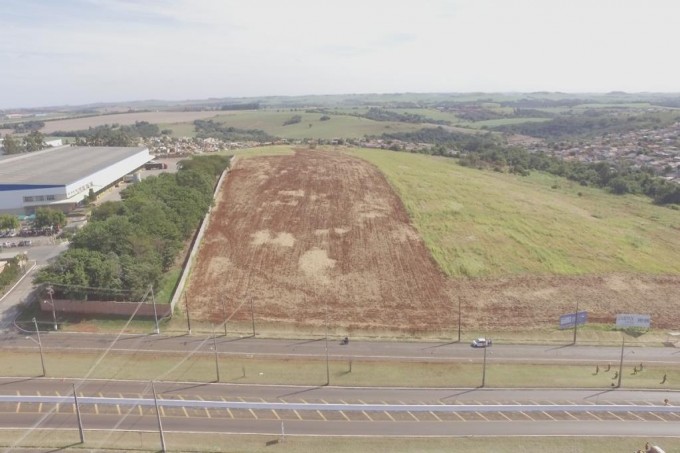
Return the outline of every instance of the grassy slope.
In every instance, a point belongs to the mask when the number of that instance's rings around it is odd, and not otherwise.
[[[400,195],[416,227],[441,268],[450,276],[497,276],[511,274],[549,274],[574,275],[594,273],[625,272],[655,274],[680,273],[680,212],[651,204],[647,198],[628,196],[614,196],[600,190],[583,187],[561,178],[535,172],[529,178],[471,169],[460,166],[452,159],[374,150],[352,150],[353,154],[377,165]]]

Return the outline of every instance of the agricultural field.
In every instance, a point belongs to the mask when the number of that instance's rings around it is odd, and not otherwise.
[[[432,331],[440,330],[453,324],[446,276],[441,272],[410,222],[403,205],[379,170],[365,161],[339,152],[315,150],[296,150],[294,155],[239,159],[224,182],[192,271],[187,292],[193,318],[221,322],[225,320],[250,322],[252,300],[259,321],[287,325],[324,326],[328,312],[328,324],[346,329]]]
[[[330,119],[326,121],[321,121],[322,113],[306,113],[302,110],[296,111],[283,109],[279,111],[271,110],[266,110],[235,112],[217,117],[215,120],[231,127],[246,129],[260,129],[274,136],[292,139],[315,138],[323,139],[344,138],[361,138],[367,135],[378,135],[391,132],[408,132],[420,129],[423,125],[397,122],[384,122],[343,115],[336,115],[330,114]],[[299,115],[301,119],[300,123],[291,124],[284,126],[284,123],[295,115]]]
[[[109,114],[79,118],[65,119],[45,122],[45,126],[41,130],[42,133],[47,135],[57,131],[71,131],[87,129],[91,127],[116,124],[123,125],[128,125],[133,124],[138,121],[145,121],[151,123],[157,124],[161,123],[171,128],[173,124],[192,122],[197,119],[203,119],[215,117],[217,113],[213,111],[189,111],[185,112],[165,111],[158,111],[154,112],[141,112]]]
[[[323,326],[327,303],[331,326],[363,330],[434,331],[458,321],[452,308],[460,298],[466,329],[524,329],[553,327],[560,314],[573,311],[577,301],[593,322],[612,323],[617,313],[650,313],[655,327],[676,327],[680,322],[680,314],[667,308],[673,304],[680,287],[680,212],[651,204],[646,198],[615,196],[537,172],[527,177],[468,169],[450,159],[378,150],[296,151],[294,155],[239,160],[223,188],[191,278],[189,290],[193,317],[220,322],[224,319],[248,322],[252,298],[258,318],[276,324]]]

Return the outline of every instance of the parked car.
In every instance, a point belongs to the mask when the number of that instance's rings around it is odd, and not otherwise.
[[[23,241],[19,241],[18,244],[19,247],[28,247],[32,245],[32,241],[30,240],[21,240]]]
[[[473,340],[471,344],[471,347],[476,348],[482,348],[491,347],[492,345],[492,340],[490,339],[482,338],[478,338],[474,340]]]

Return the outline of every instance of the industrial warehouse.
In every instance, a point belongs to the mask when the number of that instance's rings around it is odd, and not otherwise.
[[[92,147],[64,146],[40,151],[9,156],[0,157],[0,213],[5,213],[30,215],[39,207],[49,207],[66,211],[70,210],[92,193],[97,193],[120,180],[127,174],[131,173],[152,159],[148,149],[144,147]]]

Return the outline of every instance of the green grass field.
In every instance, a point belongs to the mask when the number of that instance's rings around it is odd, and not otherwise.
[[[166,353],[110,353],[103,358],[99,354],[58,352],[46,350],[44,356],[47,377],[55,378],[75,378],[204,382],[214,382],[216,378],[214,355],[211,351],[189,355]],[[331,384],[339,386],[367,386],[473,388],[481,385],[482,369],[482,351],[475,360],[463,362],[423,362],[354,360],[350,357],[343,359],[332,358],[329,368]],[[610,372],[604,372],[606,363],[601,363],[599,373],[595,374],[595,364],[573,364],[567,365],[502,363],[502,358],[492,355],[487,362],[485,385],[490,388],[583,388],[606,389],[616,382],[613,375],[618,368],[617,357],[612,358]],[[285,385],[326,385],[325,362],[322,357],[303,359],[274,359],[227,356],[219,357],[221,382],[250,384]],[[632,374],[633,363],[625,362],[621,386],[629,388],[679,389],[680,369],[674,367],[646,366],[643,372]],[[3,377],[37,376],[41,374],[40,358],[38,352],[20,352],[0,351],[0,357],[3,361]],[[665,373],[668,381],[660,384]]]
[[[287,109],[277,110],[265,110],[237,112],[219,116],[215,120],[232,127],[247,129],[260,129],[274,136],[292,139],[315,138],[327,139],[338,138],[360,138],[366,135],[378,135],[388,132],[406,132],[416,130],[422,127],[421,125],[395,122],[381,122],[343,115],[329,115],[332,119],[325,121],[320,121],[321,113],[306,113],[302,111],[292,111]],[[303,118],[300,123],[283,126],[283,123],[295,115],[299,115]]]
[[[612,195],[601,190],[584,187],[564,179],[537,172],[525,177],[461,167],[454,159],[377,150],[355,149],[351,153],[376,165],[386,176],[401,198],[412,220],[440,267],[450,276],[490,276],[530,274],[576,275],[621,272],[652,274],[680,274],[680,211],[654,205],[645,197]]]
[[[283,437],[277,434],[263,435],[247,435],[196,433],[177,433],[165,432],[166,447],[168,452],[202,452],[239,453],[243,452],[262,453],[310,453],[322,451],[341,453],[421,452],[426,453],[460,452],[477,453],[512,453],[530,451],[543,451],[555,453],[585,453],[590,452],[613,453],[637,451],[647,442],[663,447],[668,453],[680,450],[680,439],[675,438],[633,437],[621,438],[557,436],[549,437],[448,437],[410,438],[384,437],[328,437],[287,435]],[[0,432],[0,447],[47,449],[51,451],[100,451],[157,452],[160,448],[159,433],[154,431],[118,432],[87,430],[85,444],[79,444],[77,428],[60,430],[34,429],[28,433],[24,430],[4,430]]]

